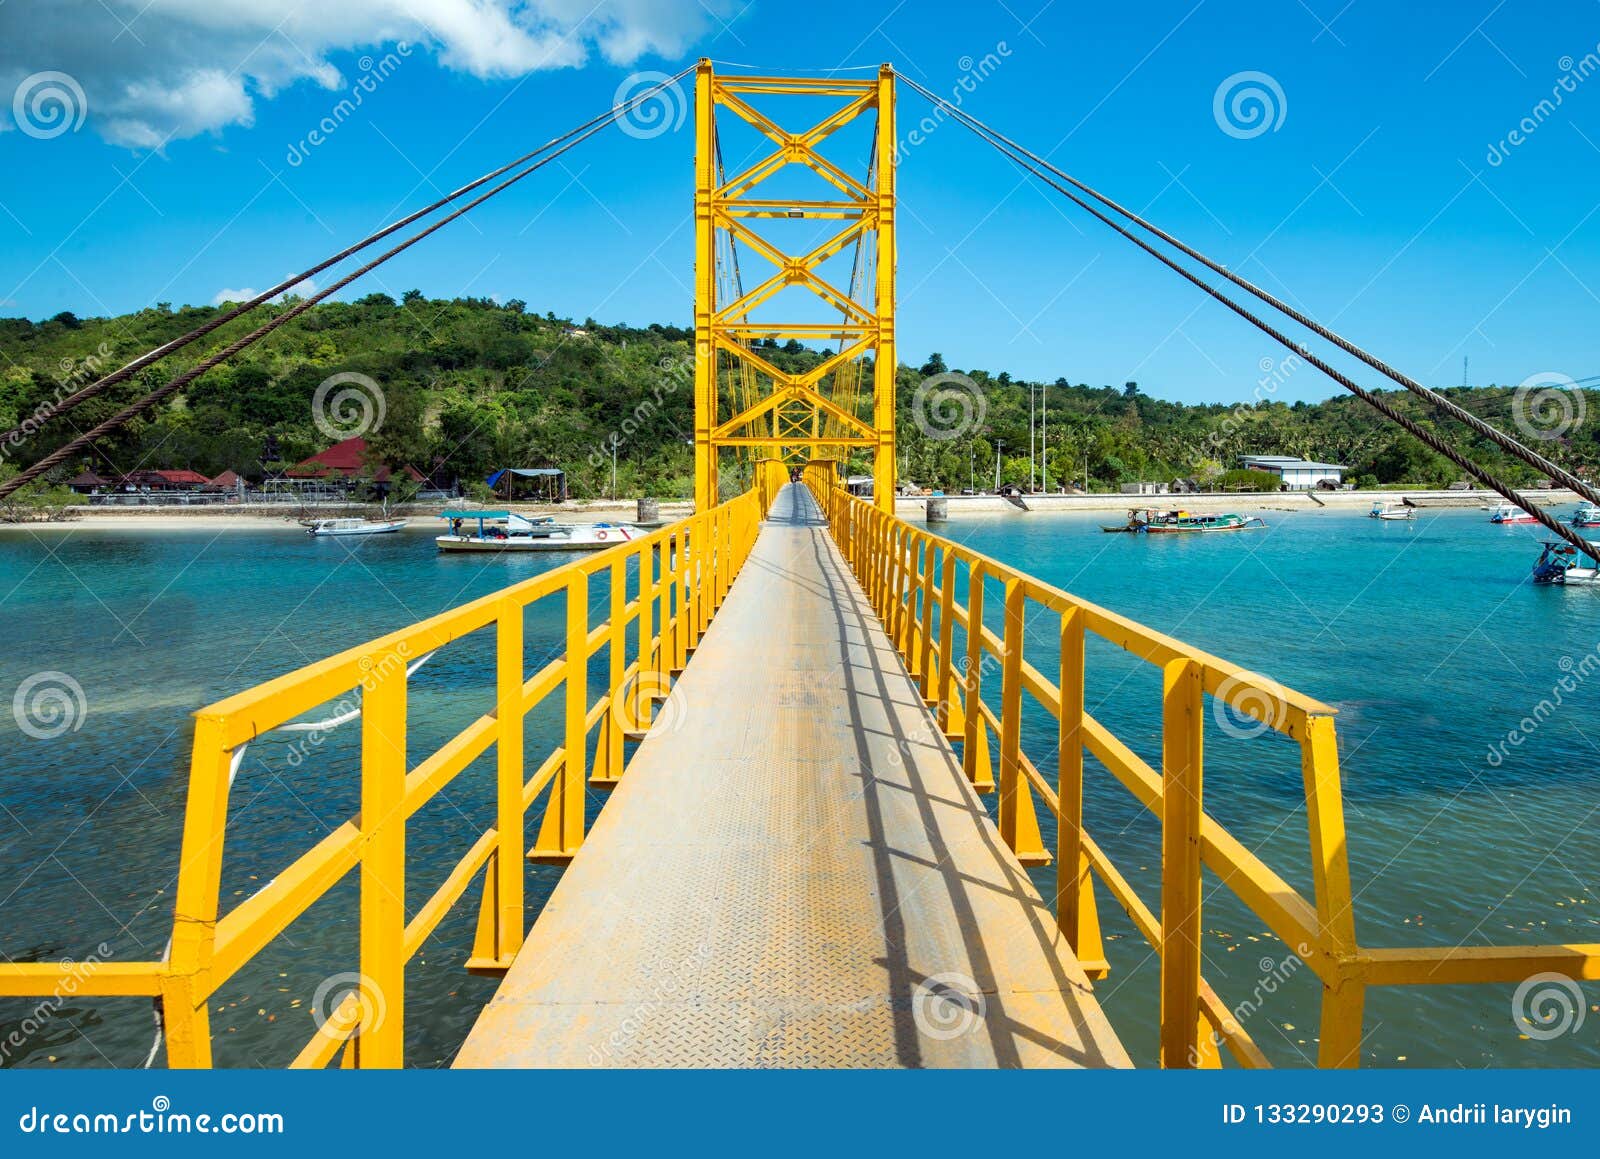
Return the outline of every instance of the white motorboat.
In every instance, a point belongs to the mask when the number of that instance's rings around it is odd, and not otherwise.
[[[305,524],[308,534],[315,537],[358,536],[398,532],[408,524],[406,519],[369,520],[364,518],[334,518],[313,520]]]
[[[1571,521],[1571,525],[1575,527],[1585,527],[1600,526],[1600,509],[1591,504],[1585,503],[1578,510]]]
[[[626,525],[606,523],[580,524],[560,524],[551,517],[532,518],[508,511],[470,511],[446,511],[440,516],[450,522],[450,532],[435,538],[439,551],[490,553],[543,551],[579,551],[602,550],[640,536],[639,529]]]
[[[1369,516],[1382,520],[1408,520],[1412,518],[1415,509],[1404,504],[1375,504],[1369,512]]]
[[[1539,522],[1534,515],[1513,503],[1506,502],[1498,505],[1491,511],[1490,522],[1497,524],[1511,524],[1534,523]]]

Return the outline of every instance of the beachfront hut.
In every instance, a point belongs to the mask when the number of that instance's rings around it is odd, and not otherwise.
[[[521,498],[544,502],[560,503],[568,500],[565,472],[557,468],[502,468],[487,478],[486,483],[492,491],[509,503],[518,497],[514,494],[520,480],[527,487]]]
[[[77,476],[67,481],[66,486],[76,493],[85,495],[95,493],[104,488],[111,486],[111,481],[101,477],[88,469]]]

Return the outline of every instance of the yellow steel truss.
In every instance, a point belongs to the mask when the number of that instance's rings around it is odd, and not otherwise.
[[[890,510],[895,486],[894,399],[894,74],[886,64],[875,79],[853,80],[716,76],[710,62],[702,59],[697,72],[695,477],[698,510],[717,503],[720,459],[724,450],[797,464],[820,457],[846,458],[852,448],[871,449],[877,503]],[[858,179],[822,155],[817,147],[843,126],[875,110],[878,124],[867,176]],[[724,109],[763,134],[775,146],[769,154],[730,177],[721,171],[717,130],[717,110]],[[790,132],[745,99],[769,94],[830,98],[844,103],[804,132]],[[752,321],[751,314],[790,285],[805,288],[841,317],[837,323]],[[760,338],[837,341],[837,350],[805,373],[789,373],[754,351],[752,342]],[[838,220],[840,229],[804,254],[789,254],[752,226],[763,219]],[[821,200],[754,197],[750,195],[782,169],[802,165],[833,187],[839,197]],[[818,273],[819,267],[851,246],[871,246],[874,270],[870,286],[839,288]],[[748,292],[729,276],[730,253],[736,243],[771,263],[777,271]],[[732,364],[732,414],[720,414],[723,359]],[[862,415],[865,358],[873,358],[869,414]]]

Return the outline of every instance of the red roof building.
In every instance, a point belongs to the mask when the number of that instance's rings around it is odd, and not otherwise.
[[[229,468],[211,480],[208,489],[233,491],[238,490],[243,482],[242,478],[235,472]]]
[[[288,478],[307,479],[356,478],[369,469],[366,462],[367,444],[365,438],[357,436],[346,439],[284,471]],[[388,482],[392,474],[387,466],[381,464],[373,472],[373,481],[380,483]],[[424,482],[424,476],[412,466],[406,465],[403,470],[415,482]]]
[[[154,491],[177,490],[196,490],[209,484],[210,480],[201,473],[187,469],[158,470],[148,469],[133,471],[123,476],[119,482],[124,486]]]

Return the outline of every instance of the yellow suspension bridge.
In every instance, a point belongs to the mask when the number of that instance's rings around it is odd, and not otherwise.
[[[106,963],[71,976],[77,995],[153,999],[171,1067],[212,1066],[216,995],[311,907],[352,874],[358,879],[359,986],[295,1040],[295,1067],[405,1065],[407,966],[453,908],[476,893],[477,928],[467,969],[501,981],[455,1059],[458,1066],[1164,1067],[1269,1066],[1268,1055],[1201,972],[1207,889],[1230,891],[1303,960],[1322,988],[1316,1062],[1338,1068],[1360,1062],[1365,995],[1372,986],[1517,982],[1538,971],[1600,977],[1600,945],[1375,947],[1357,939],[1333,709],[895,517],[894,72],[865,80],[721,77],[703,61],[696,71],[695,513],[690,517],[198,710],[170,944],[159,961]],[[360,695],[360,808],[249,897],[225,909],[221,894],[233,775],[253,739],[355,692]],[[1232,835],[1206,809],[1204,722],[1210,701],[1255,719],[1298,745],[1308,832],[1309,896]],[[407,748],[408,681],[418,659],[481,633],[494,638],[495,670],[484,673],[485,711],[438,750]],[[1159,959],[1159,1045],[1155,1058],[1131,1058],[1095,993],[1110,971],[1099,920],[1102,906],[1118,906]],[[1149,763],[1085,709],[1087,644],[1104,640],[1161,673],[1159,764]],[[445,868],[409,855],[407,820],[492,751],[496,819]],[[1083,809],[1086,775],[1105,775],[1160,822],[1160,893],[1142,897],[1097,839]],[[769,137],[772,151],[743,172],[723,171],[718,113]],[[530,608],[562,607],[564,653],[529,672],[525,633]],[[758,352],[757,340],[837,341],[836,351],[806,375],[788,374]],[[866,171],[853,174],[824,154],[826,139],[859,117],[876,121]],[[752,313],[797,286],[840,315],[833,323],[753,320]],[[49,995],[71,966],[0,964],[0,996]],[[760,230],[778,218],[835,222],[836,233],[804,253],[790,254]],[[528,862],[567,867],[531,931],[524,914]],[[830,187],[822,199],[762,195],[771,176],[797,166]],[[528,713],[549,701],[560,707],[560,746],[529,752]],[[829,107],[798,132],[760,109],[767,96]],[[1054,721],[1045,758],[1025,751],[1024,704]],[[872,462],[873,499],[848,494],[840,470],[853,455]],[[738,253],[765,259],[775,272],[746,291]],[[1060,663],[1046,672],[1028,660],[1027,642],[1056,641]],[[855,252],[847,287],[820,272],[849,248]],[[750,489],[725,495],[727,464],[741,460]],[[585,798],[597,788],[611,795],[589,829]],[[1053,848],[1041,839],[1041,810],[1053,818]],[[1042,895],[1028,871],[1049,867]]]

